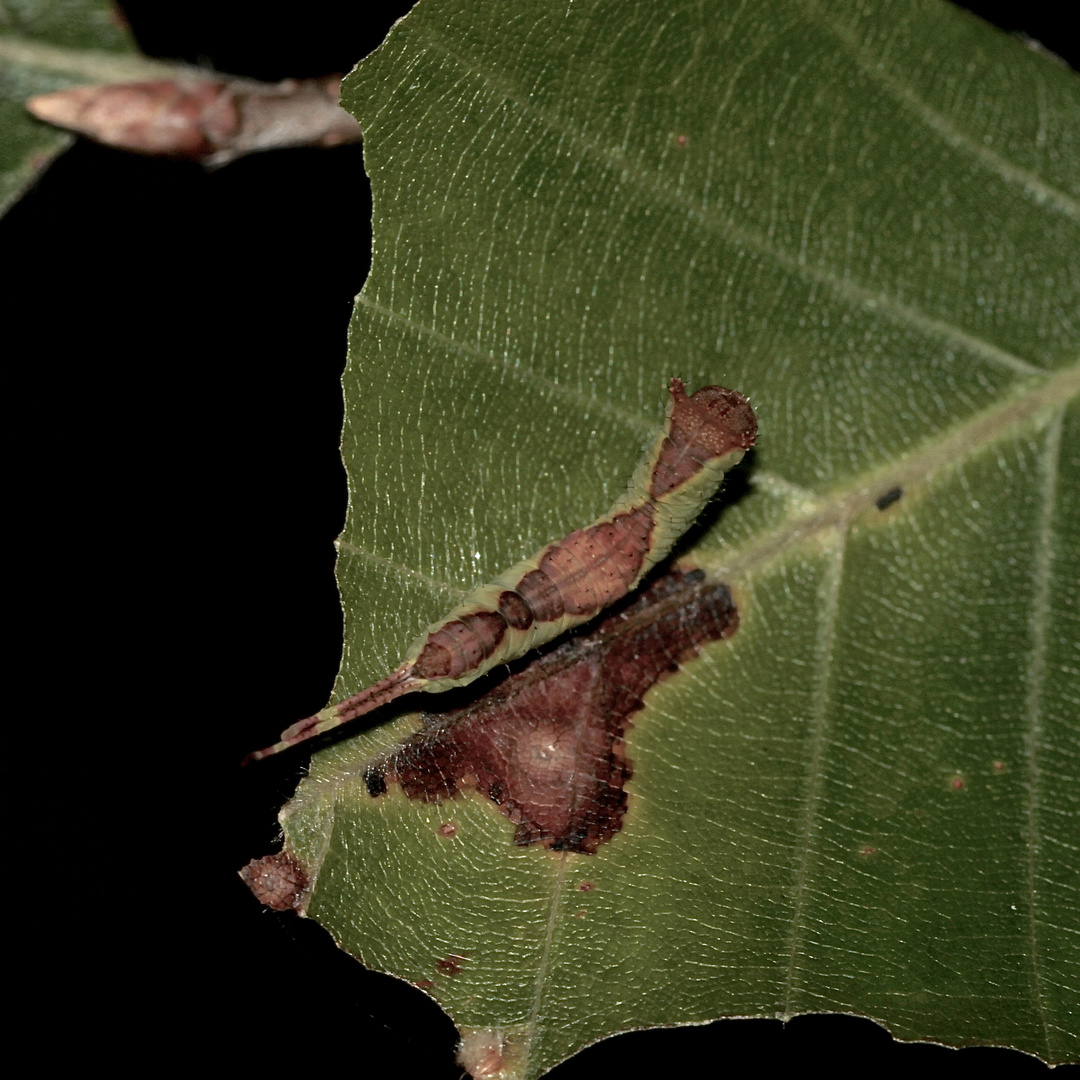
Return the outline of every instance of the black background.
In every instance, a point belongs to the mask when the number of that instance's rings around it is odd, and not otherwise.
[[[26,687],[26,699],[8,714],[7,845],[11,934],[34,956],[18,990],[33,1015],[50,1018],[58,1034],[42,1059],[168,1067],[331,1070],[339,1075],[458,1078],[453,1025],[423,993],[355,964],[316,924],[261,909],[235,875],[240,865],[277,847],[276,810],[294,789],[305,756],[292,754],[240,771],[240,757],[326,702],[341,641],[331,542],[341,526],[346,494],[337,448],[341,413],[339,379],[351,301],[365,278],[369,201],[360,148],[284,151],[247,158],[209,174],[196,165],[140,158],[80,142],[0,224],[0,249],[12,277],[3,322],[9,407],[12,566],[17,568],[11,619],[20,659],[9,685]],[[895,1044],[879,1026],[852,1017],[805,1017],[791,1021],[727,1021],[698,1028],[636,1033],[594,1046],[552,1073],[552,1080],[755,1072],[999,1069],[1014,1077],[1044,1072],[1039,1062],[1008,1050]],[[267,4],[132,2],[124,5],[144,51],[265,79],[343,71],[376,46],[408,4],[307,4],[279,20]],[[1075,38],[1054,3],[972,5],[1006,30],[1024,31],[1077,65]]]

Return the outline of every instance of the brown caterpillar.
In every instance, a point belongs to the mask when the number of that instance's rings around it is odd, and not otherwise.
[[[625,495],[601,519],[549,545],[474,591],[460,605],[416,638],[399,667],[385,678],[353,696],[287,728],[278,743],[249,755],[246,761],[264,758],[355,718],[412,691],[439,691],[468,684],[494,667],[517,658],[575,626],[585,623],[636,587],[653,566],[662,561],[718,489],[726,472],[740,461],[756,439],[756,419],[747,399],[736,391],[709,385],[688,396],[682,381],[672,377],[666,428],[635,472]]]

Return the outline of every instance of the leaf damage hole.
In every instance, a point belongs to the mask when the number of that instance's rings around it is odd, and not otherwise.
[[[884,511],[901,499],[903,495],[903,489],[899,486],[894,486],[881,494],[875,500],[875,506],[880,511]]]
[[[592,854],[619,831],[628,804],[624,785],[633,773],[624,742],[631,716],[643,707],[643,696],[653,685],[699,652],[703,644],[731,636],[738,627],[738,614],[727,585],[706,581],[702,571],[670,571],[626,605],[503,680],[474,702],[440,715],[424,714],[424,726],[387,757],[369,767],[364,781],[372,798],[386,793],[389,783],[397,783],[409,798],[437,804],[470,788],[484,794],[517,826],[514,841],[519,845],[539,843],[549,850]]]

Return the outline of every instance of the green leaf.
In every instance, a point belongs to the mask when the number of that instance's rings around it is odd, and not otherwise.
[[[73,142],[71,134],[35,119],[24,108],[28,97],[83,83],[146,77],[147,61],[131,63],[135,48],[127,30],[117,21],[114,6],[106,0],[1,0],[0,5],[0,214],[8,208],[46,165]]]
[[[742,627],[650,693],[626,740],[633,771],[625,827],[593,857],[512,845],[513,824],[479,796],[436,805],[365,792],[364,765],[417,727],[410,714],[321,751],[282,817],[288,847],[313,882],[306,910],[366,965],[424,985],[500,1077],[535,1077],[587,1044],[619,1031],[717,1018],[841,1011],[873,1017],[900,1038],[1010,1045],[1054,1062],[1080,1057],[1080,829],[1080,84],[1071,71],[937,0],[699,5],[651,0],[525,0],[515,6],[424,0],[346,82],[345,99],[363,124],[375,206],[374,264],[353,318],[344,448],[352,499],[338,566],[348,628],[338,693],[353,693],[392,669],[413,637],[475,585],[608,509],[661,420],[667,377],[729,385],[751,396],[761,427],[742,497],[722,499],[681,555],[732,586]],[[437,963],[465,956],[457,975]]]

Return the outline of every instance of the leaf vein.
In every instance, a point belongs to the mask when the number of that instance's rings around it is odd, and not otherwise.
[[[1039,205],[1048,205],[1058,212],[1073,219],[1080,220],[1080,202],[1028,170],[1013,164],[986,146],[979,143],[930,105],[905,82],[885,70],[884,64],[867,58],[860,43],[830,20],[826,19],[817,4],[812,2],[808,5],[821,19],[822,25],[847,48],[863,74],[884,88],[902,106],[910,111],[951,146],[964,151],[1009,184],[1022,188]]]
[[[569,854],[563,850],[560,854],[551,900],[551,904],[540,961],[534,985],[534,993],[533,1004],[525,1030],[524,1059],[522,1066],[522,1074],[528,1075],[528,1059],[539,1021],[547,977],[550,967],[552,950]]]
[[[622,426],[638,434],[649,436],[655,435],[658,426],[638,413],[622,408],[603,398],[586,395],[575,389],[538,374],[528,368],[497,357],[491,353],[453,338],[414,318],[369,298],[362,292],[357,298],[357,304],[438,343],[446,350],[467,358],[483,361],[495,368],[500,368],[522,383],[543,387],[547,392],[583,407],[586,415],[596,411],[609,415]]]
[[[569,128],[556,116],[526,100],[490,73],[474,67],[437,38],[424,35],[427,42],[465,70],[479,78],[509,103],[533,117],[548,131],[558,132],[584,152],[621,171],[621,177],[657,201],[677,208],[710,232],[724,236],[736,244],[746,245],[807,282],[825,286],[854,306],[871,306],[879,313],[928,337],[949,340],[994,366],[1023,375],[1042,373],[1044,369],[982,338],[948,322],[925,314],[881,292],[837,275],[834,271],[811,265],[801,256],[785,252],[758,230],[736,225],[730,218],[702,206],[664,183],[644,166],[630,161],[616,148]]]
[[[1039,931],[1037,918],[1040,793],[1042,779],[1038,755],[1042,740],[1042,699],[1046,664],[1047,624],[1050,607],[1050,589],[1053,572],[1053,521],[1057,498],[1057,480],[1064,415],[1063,406],[1058,411],[1048,431],[1042,463],[1042,479],[1033,581],[1034,586],[1031,616],[1032,645],[1027,677],[1025,755],[1027,782],[1024,786],[1027,796],[1027,853],[1026,880],[1028,895],[1028,928],[1035,1002],[1043,1030],[1048,1060],[1052,1057],[1049,1023],[1043,992],[1044,977],[1040,967]]]
[[[816,665],[819,671],[811,715],[810,750],[807,790],[801,833],[799,858],[795,873],[793,905],[788,950],[788,964],[782,994],[781,1016],[785,1021],[794,1015],[794,997],[799,955],[804,945],[807,899],[809,891],[811,853],[824,780],[823,763],[827,741],[826,732],[828,716],[830,674],[844,564],[844,557],[850,519],[846,517],[837,523],[835,543],[823,590],[821,628]]]
[[[385,556],[364,549],[350,542],[338,539],[335,543],[337,550],[377,564],[392,571],[399,576],[420,582],[434,592],[449,594],[458,599],[468,595],[469,589],[457,586],[441,581],[414,569],[405,566]]]

